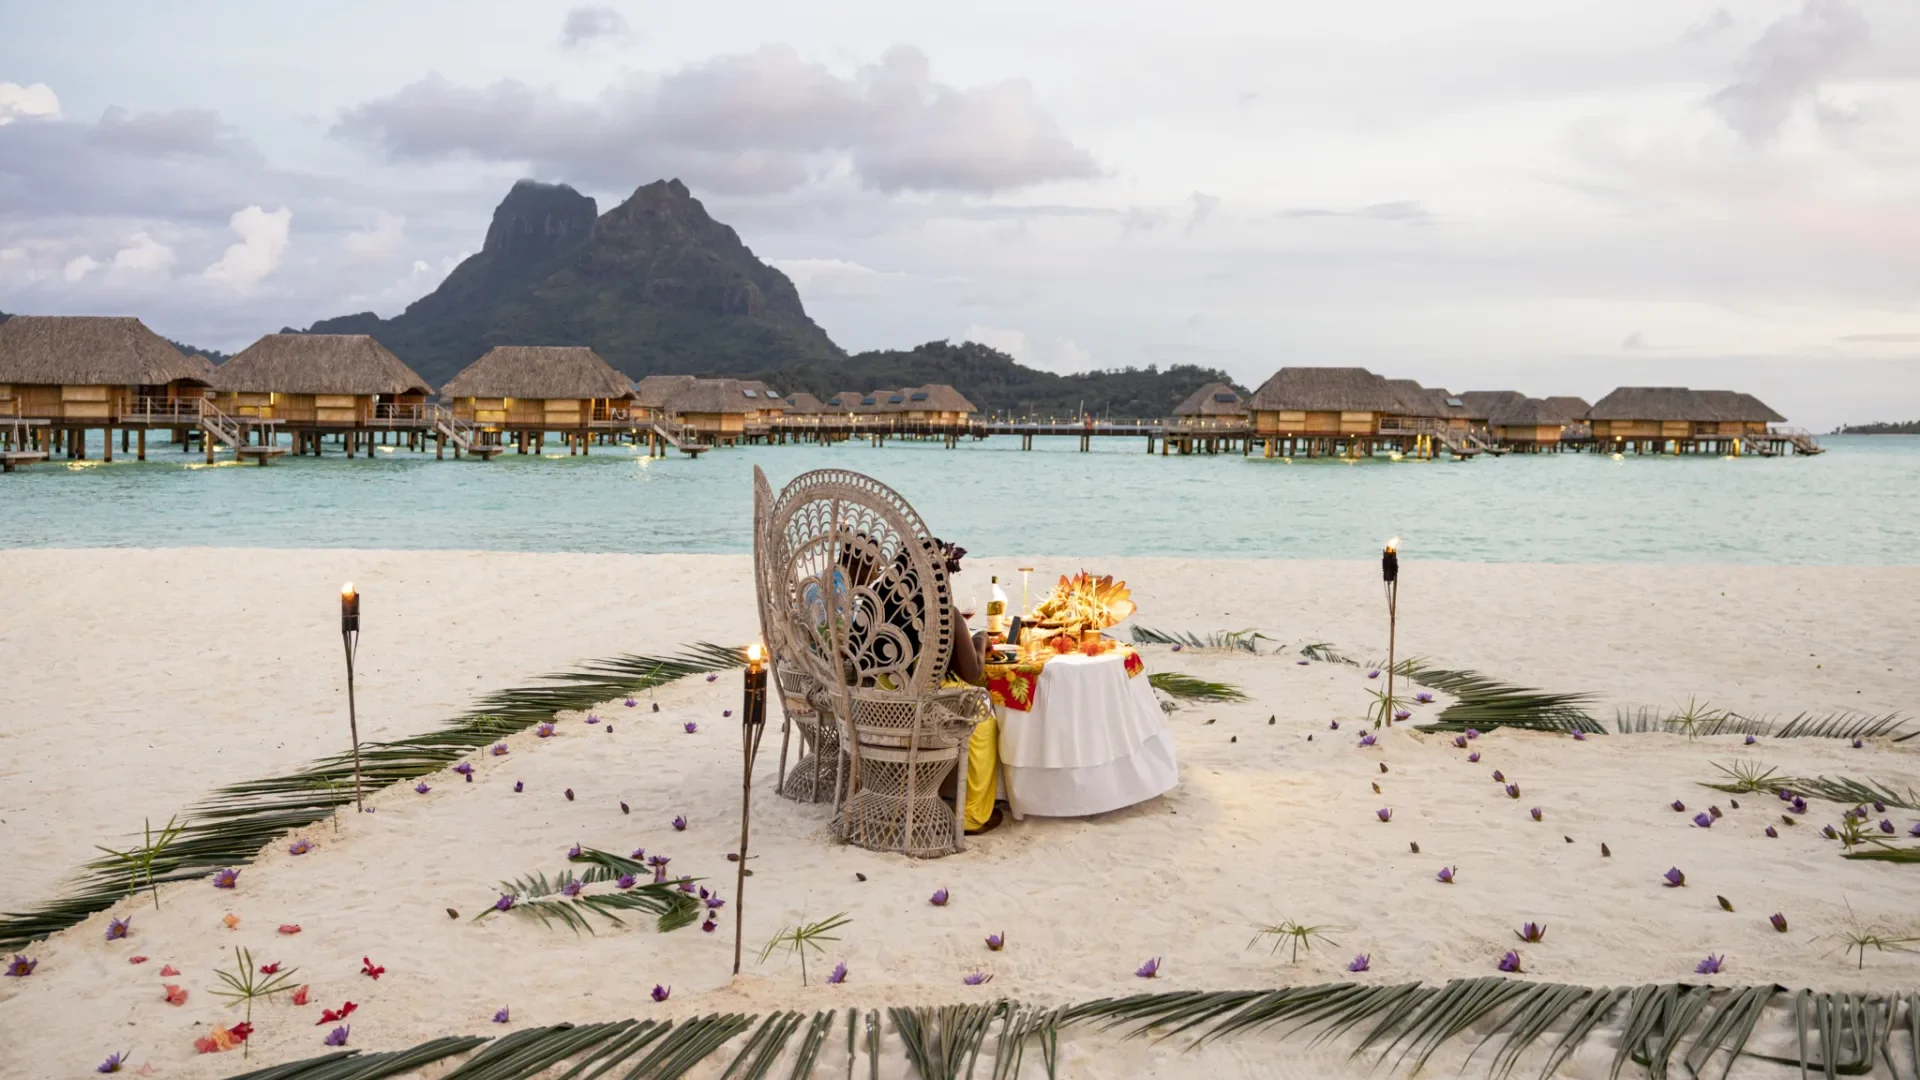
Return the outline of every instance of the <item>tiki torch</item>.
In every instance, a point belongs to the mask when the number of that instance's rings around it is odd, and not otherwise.
[[[1387,542],[1383,552],[1381,566],[1389,620],[1389,652],[1387,670],[1386,700],[1382,710],[1389,727],[1393,722],[1393,687],[1397,622],[1397,590],[1399,567],[1397,548],[1399,541],[1397,537]]]
[[[341,588],[341,625],[347,672],[347,690],[349,702],[350,730],[353,742],[354,786],[356,813],[362,810],[360,748],[357,733],[357,718],[354,689],[354,664],[360,629],[360,599],[352,584],[347,582]]]
[[[736,891],[734,902],[736,933],[733,973],[739,975],[742,949],[744,882],[747,873],[750,815],[750,800],[752,771],[764,729],[766,701],[766,673],[764,647],[756,641],[746,649],[747,662],[744,675],[742,711],[743,764],[742,827],[739,847]]]

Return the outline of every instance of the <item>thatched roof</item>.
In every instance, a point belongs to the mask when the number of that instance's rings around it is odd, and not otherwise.
[[[446,397],[479,398],[508,398],[542,400],[626,398],[634,392],[631,382],[605,362],[593,349],[585,347],[545,347],[501,346],[492,349],[456,375],[440,389]]]
[[[207,382],[208,373],[134,317],[52,316],[15,315],[0,324],[0,383],[51,385],[129,386],[160,385],[179,380]]]
[[[203,354],[196,353],[187,357],[188,362],[195,368],[201,381],[210,383],[217,366]]]
[[[1364,368],[1311,367],[1307,368],[1283,368],[1257,390],[1248,405],[1254,411],[1298,411],[1329,412],[1336,411],[1397,413],[1402,406],[1401,398],[1385,379]]]
[[[1464,416],[1471,421],[1490,422],[1494,415],[1504,409],[1515,408],[1527,400],[1526,395],[1512,390],[1494,391],[1469,391],[1457,395],[1464,407]]]
[[[1396,415],[1420,418],[1440,418],[1461,414],[1461,407],[1449,407],[1446,403],[1449,393],[1443,390],[1424,388],[1417,381],[1409,379],[1391,379],[1385,381],[1398,397],[1401,404]]]
[[[642,378],[635,385],[636,401],[642,407],[652,409],[666,408],[676,396],[692,388],[698,379],[690,375],[655,375]]]
[[[1719,422],[1784,422],[1784,418],[1751,395],[1732,391],[1697,391],[1682,387],[1622,387],[1613,391],[1594,404],[1587,415],[1591,420],[1694,421]]]
[[[1247,404],[1242,395],[1230,385],[1222,382],[1214,382],[1201,387],[1176,407],[1172,413],[1177,417],[1214,417],[1245,418],[1248,414]]]
[[[1555,417],[1554,422],[1562,425],[1583,422],[1591,406],[1582,398],[1575,396],[1549,396],[1543,399],[1550,414]]]
[[[752,398],[748,397],[740,381],[733,379],[696,379],[686,389],[672,397],[666,407],[674,413],[723,414],[744,414],[758,409],[762,400],[756,391]]]
[[[829,411],[841,413],[869,414],[881,411],[884,392],[880,394],[860,391],[843,391],[829,396],[825,404]]]
[[[927,384],[917,388],[908,388],[906,392],[909,400],[907,408],[917,411],[952,412],[969,413],[978,411],[976,406],[958,390],[949,384]]]
[[[774,403],[774,407],[784,408],[784,403],[782,395],[762,381],[752,380],[741,380],[738,385],[744,390],[753,390],[755,399],[763,399],[759,402],[764,405],[769,402]]]
[[[785,400],[785,412],[794,415],[815,415],[824,411],[823,405],[819,398],[807,392],[798,392],[788,396]]]
[[[217,369],[212,383],[217,391],[361,396],[380,394],[433,393],[430,384],[369,335],[269,334],[238,353]]]
[[[1519,427],[1564,426],[1568,421],[1560,410],[1543,399],[1522,397],[1515,401],[1506,401],[1497,405],[1488,420],[1491,426]]]

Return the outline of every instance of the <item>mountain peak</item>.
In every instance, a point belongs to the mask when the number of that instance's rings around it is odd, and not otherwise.
[[[528,179],[517,180],[495,211],[481,251],[507,258],[539,258],[591,236],[597,214],[597,202],[565,184],[550,184]]]

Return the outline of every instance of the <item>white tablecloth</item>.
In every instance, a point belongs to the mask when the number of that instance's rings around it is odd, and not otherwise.
[[[1130,678],[1124,668],[1124,654],[1117,650],[1099,658],[1071,654],[1050,660],[1042,670],[1030,712],[998,707],[999,751],[1008,801],[1015,816],[1082,816],[1102,813],[1143,802],[1173,789],[1179,778],[1170,732],[1145,674]]]

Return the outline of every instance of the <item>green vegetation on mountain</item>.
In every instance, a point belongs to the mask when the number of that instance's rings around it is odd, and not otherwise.
[[[1889,434],[1920,435],[1920,421],[1909,421],[1907,422],[1877,422],[1853,425],[1843,425],[1836,430],[1835,434]]]
[[[1165,416],[1196,389],[1215,381],[1232,382],[1224,372],[1192,365],[1174,365],[1163,371],[1154,366],[1063,375],[1027,368],[1006,354],[980,343],[933,341],[908,350],[881,350],[858,353],[842,360],[792,364],[750,373],[784,393],[810,392],[824,400],[836,392],[947,383],[959,388],[983,413],[1066,418],[1082,414],[1123,418]]]

